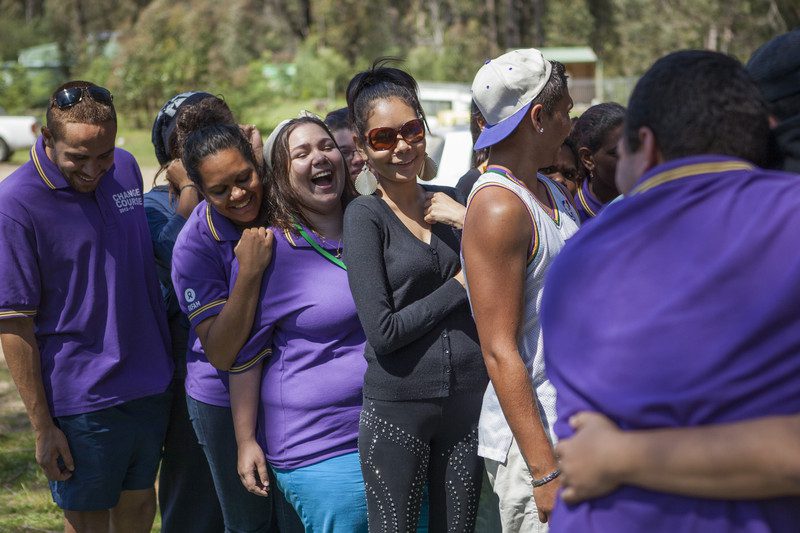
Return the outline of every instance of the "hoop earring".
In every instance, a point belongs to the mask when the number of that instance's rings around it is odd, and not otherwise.
[[[425,159],[421,170],[418,178],[424,181],[429,181],[435,178],[438,172],[438,168],[434,160],[426,154]]]
[[[354,182],[354,186],[357,192],[362,195],[370,195],[374,193],[377,188],[378,182],[374,174],[370,171],[366,162]]]

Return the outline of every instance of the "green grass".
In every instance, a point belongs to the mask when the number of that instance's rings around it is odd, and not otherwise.
[[[141,167],[158,167],[159,165],[155,156],[154,148],[151,142],[151,131],[143,129],[130,129],[121,124],[117,134],[116,142],[118,147],[122,148],[132,153]]]
[[[9,533],[57,532],[63,530],[62,511],[53,503],[47,480],[34,459],[35,438],[4,360],[0,358],[0,532]],[[157,514],[152,532],[160,532],[160,518]]]
[[[0,365],[0,532],[63,531],[62,514],[52,501],[46,478],[36,463],[34,457],[34,437],[8,370],[3,361]]]

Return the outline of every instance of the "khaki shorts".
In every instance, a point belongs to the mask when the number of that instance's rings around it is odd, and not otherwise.
[[[515,440],[513,438],[505,463],[501,463],[490,459],[485,459],[486,471],[493,491],[499,499],[499,513],[503,533],[548,533],[548,525],[539,521],[537,508],[533,497],[532,478]]]

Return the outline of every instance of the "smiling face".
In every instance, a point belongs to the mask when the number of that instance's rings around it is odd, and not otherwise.
[[[343,156],[350,173],[350,177],[354,180],[361,170],[364,164],[364,158],[362,154],[356,147],[352,130],[348,129],[340,129],[332,132]]]
[[[103,175],[110,169],[114,162],[114,154],[116,130],[116,125],[112,120],[99,124],[67,123],[63,125],[63,132],[56,137],[47,129],[43,130],[46,146],[46,154],[56,165],[72,188],[79,192],[89,193],[94,191],[98,186]]]
[[[397,144],[389,150],[375,150],[367,142],[363,141],[366,154],[372,168],[380,181],[399,182],[411,182],[416,183],[416,179],[421,170],[425,160],[426,142],[424,138],[418,142],[409,143],[398,134]],[[405,124],[419,117],[413,108],[399,98],[387,98],[375,102],[367,121],[365,130],[369,132],[377,128],[391,128],[398,129]]]
[[[258,217],[262,203],[263,189],[258,173],[251,163],[236,148],[228,148],[205,157],[197,168],[201,178],[203,191],[208,202],[221,214],[238,226],[246,226],[254,222]]]
[[[345,183],[345,162],[334,141],[322,127],[313,123],[299,123],[288,135],[288,148],[290,161],[289,172],[289,183],[303,207],[318,213],[328,213],[341,208],[341,197]]]

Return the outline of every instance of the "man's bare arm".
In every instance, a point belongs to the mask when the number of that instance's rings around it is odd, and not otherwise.
[[[0,340],[10,372],[20,394],[36,436],[36,459],[49,479],[55,481],[68,479],[75,468],[66,438],[59,428],[54,423],[47,402],[42,380],[40,356],[34,333],[33,320],[28,318],[16,318],[0,321]],[[63,462],[63,466],[58,463],[59,456]]]
[[[573,437],[561,442],[557,447],[564,475],[562,496],[569,504],[605,495],[624,483],[649,489],[697,497],[725,499],[753,499],[800,495],[800,415],[770,417],[735,423],[700,427],[629,431],[621,431],[606,417],[597,413],[584,412],[576,415],[569,421],[577,430]]]
[[[525,274],[532,232],[529,213],[513,192],[497,187],[490,187],[474,197],[467,215],[462,243],[467,281],[475,320],[487,369],[504,414],[533,477],[539,479],[554,471],[557,464],[551,444],[543,426],[529,375],[518,349],[518,341],[524,308]],[[546,521],[554,503],[556,491],[559,485],[557,479],[534,490],[534,496],[540,512],[540,520]]]

